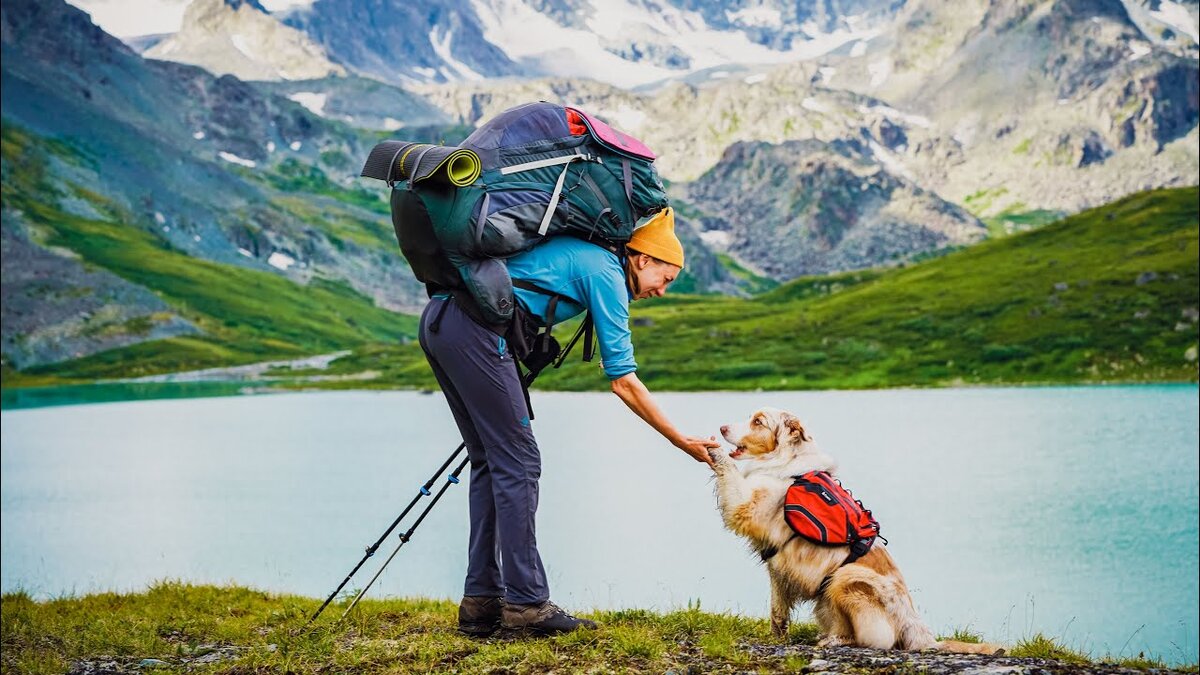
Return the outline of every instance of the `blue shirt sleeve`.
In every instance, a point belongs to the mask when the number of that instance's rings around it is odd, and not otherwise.
[[[587,308],[591,311],[604,372],[611,381],[637,370],[629,325],[629,297],[620,263],[614,263],[597,272],[578,279],[580,296]]]

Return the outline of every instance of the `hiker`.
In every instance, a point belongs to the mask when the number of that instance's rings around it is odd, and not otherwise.
[[[421,316],[420,343],[444,393],[466,445],[471,464],[469,557],[463,599],[459,609],[459,631],[472,636],[487,636],[500,627],[527,634],[548,635],[595,627],[592,621],[571,616],[550,601],[547,577],[536,546],[535,524],[541,468],[540,453],[530,425],[530,413],[507,340],[474,319],[460,304],[471,300],[436,292]],[[633,233],[623,260],[608,249],[572,236],[556,236],[506,261],[514,283],[516,300],[539,324],[556,323],[590,310],[604,368],[613,391],[633,412],[696,461],[710,462],[707,449],[718,447],[716,440],[685,436],[674,427],[637,376],[630,331],[628,302],[663,295],[684,266],[683,248],[674,232],[674,214],[668,207]],[[528,290],[529,283],[559,296]]]

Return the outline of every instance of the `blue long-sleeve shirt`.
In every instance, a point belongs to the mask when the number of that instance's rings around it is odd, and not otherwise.
[[[591,311],[604,371],[611,381],[637,370],[629,326],[629,306],[630,296],[621,262],[616,255],[601,247],[569,236],[559,236],[508,259],[507,264],[511,278],[524,280],[570,299],[558,301],[553,319],[556,324],[582,313],[586,309]],[[546,324],[549,296],[516,287],[515,296],[542,324]]]

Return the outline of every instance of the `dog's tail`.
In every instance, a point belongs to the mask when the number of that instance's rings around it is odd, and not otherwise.
[[[986,643],[972,643],[950,640],[943,640],[935,643],[934,648],[939,651],[966,654],[978,654],[1000,656],[1004,654],[1005,650],[1001,647],[997,645]]]

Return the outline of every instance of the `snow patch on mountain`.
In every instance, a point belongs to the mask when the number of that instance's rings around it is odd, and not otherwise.
[[[324,93],[308,92],[297,92],[288,96],[289,99],[299,104],[318,116],[324,116],[324,108],[328,99],[328,95]]]
[[[892,72],[892,60],[885,58],[871,62],[868,66],[868,72],[871,74],[870,87],[878,87],[888,80]]]
[[[116,3],[111,0],[68,0],[69,3],[89,14],[95,24],[110,34],[122,39],[148,35],[177,32],[181,26],[185,12],[191,0],[122,0]]]
[[[880,31],[839,29],[831,33],[821,33],[815,23],[805,28],[811,39],[794,41],[791,50],[778,50],[753,42],[741,31],[715,29],[697,12],[684,10],[659,0],[589,0],[591,11],[577,12],[587,17],[583,27],[563,25],[521,0],[471,0],[471,6],[482,26],[484,38],[505,53],[512,61],[528,65],[533,71],[556,76],[584,77],[629,88],[729,64],[776,64],[818,57],[850,42],[869,39]],[[660,45],[685,57],[677,60],[688,64],[686,68],[668,68],[645,61],[630,61],[614,53],[615,46],[636,44]],[[764,21],[778,11],[759,7],[731,13],[740,23]]]
[[[484,77],[464,63],[453,56],[452,50],[453,30],[447,30],[443,36],[436,25],[430,32],[429,39],[435,53],[453,72],[448,72],[445,68],[441,69],[442,74],[449,80],[482,80]]]
[[[871,113],[880,114],[894,122],[899,122],[905,125],[920,127],[926,129],[930,128],[932,124],[928,118],[918,115],[906,113],[889,106],[878,104],[870,107],[863,105],[858,106],[857,111],[863,114],[869,114]]]
[[[1200,42],[1200,30],[1195,19],[1184,5],[1168,0],[1160,0],[1158,11],[1153,10],[1149,12],[1150,16],[1178,31],[1191,37],[1194,42]]]
[[[268,264],[280,270],[285,271],[297,263],[297,261],[292,257],[284,253],[277,251],[271,253],[267,260]]]
[[[225,161],[249,168],[253,168],[256,167],[256,162],[252,160],[240,157],[235,154],[225,151],[219,151],[218,156]]]
[[[301,10],[311,7],[315,0],[259,0],[261,5],[270,13],[284,13],[292,11]]]

